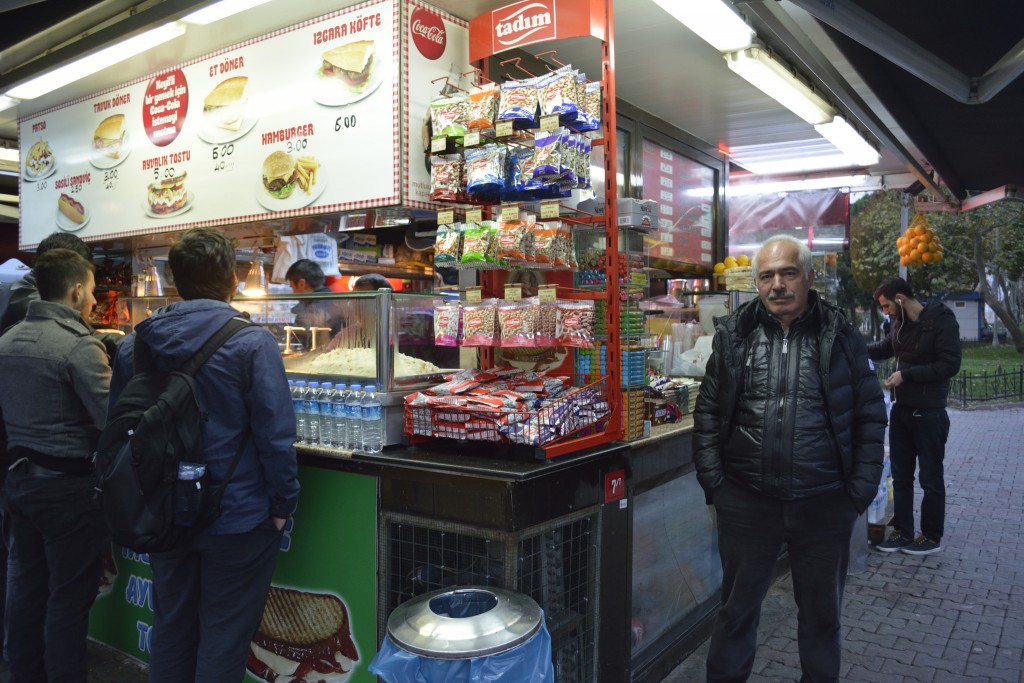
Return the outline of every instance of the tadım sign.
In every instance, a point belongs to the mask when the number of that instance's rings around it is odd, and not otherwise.
[[[483,14],[471,20],[469,25],[470,47],[470,61],[477,61],[503,51],[538,43],[583,36],[605,37],[605,0],[522,0]]]

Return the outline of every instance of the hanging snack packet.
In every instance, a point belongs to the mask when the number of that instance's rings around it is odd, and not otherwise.
[[[559,221],[538,223],[534,231],[534,261],[539,264],[550,267],[556,265],[559,259],[557,253],[559,246],[557,243],[558,227]]]
[[[493,346],[496,342],[497,299],[487,299],[475,304],[462,304],[462,321],[463,346]]]
[[[601,83],[598,81],[586,83],[583,106],[583,112],[585,116],[585,120],[576,126],[580,130],[596,130],[601,128],[602,121],[601,112],[602,99],[601,92]]]
[[[435,305],[433,322],[434,328],[434,340],[436,346],[457,346],[459,334],[460,314],[459,303],[445,301]]]
[[[561,130],[549,132],[542,132],[538,131],[535,135],[534,154],[533,178],[545,182],[551,179],[557,179],[561,172],[560,167],[560,146]]]
[[[507,151],[505,146],[494,144],[489,144],[478,147],[466,149],[465,156],[467,179],[466,187],[469,193],[484,195],[496,195],[504,188]]]
[[[570,66],[563,66],[546,76],[542,84],[538,84],[541,115],[557,114],[570,116],[574,119],[578,108],[576,96],[577,87],[575,73]]]
[[[536,296],[518,301],[503,301],[499,304],[498,311],[500,335],[500,347],[531,347],[535,345],[535,328],[538,315],[539,301]]]
[[[489,225],[470,223],[463,232],[462,255],[460,261],[462,265],[481,263],[488,261],[492,233]]]
[[[516,129],[533,128],[537,126],[538,92],[535,79],[528,79],[523,81],[510,81],[502,84],[498,115],[498,120],[512,119]]]
[[[497,245],[496,258],[500,261],[506,261],[511,264],[520,264],[526,260],[526,247],[527,221],[523,220],[497,222]]]
[[[593,344],[594,328],[594,302],[590,300],[558,300],[557,305],[556,334],[556,343],[561,345],[582,348],[591,348]]]
[[[494,127],[494,121],[498,112],[500,93],[497,84],[489,83],[480,87],[469,95],[468,101],[469,105],[468,125],[469,129],[490,129]]]
[[[556,336],[557,334],[557,301],[539,302],[538,313],[538,318],[535,330],[535,346],[552,346],[557,344]]]
[[[444,135],[450,137],[462,137],[468,132],[469,106],[466,96],[460,93],[449,97],[440,97],[433,100],[430,105],[432,130],[434,135]]]
[[[434,261],[435,267],[455,267],[459,262],[462,232],[462,224],[443,224],[438,226],[434,250]]]
[[[430,199],[441,201],[454,201],[459,198],[463,190],[464,163],[460,155],[436,155],[430,157],[431,171],[431,186]]]

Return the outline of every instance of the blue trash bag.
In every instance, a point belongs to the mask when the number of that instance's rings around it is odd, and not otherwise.
[[[550,636],[542,619],[539,631],[529,640],[505,652],[469,659],[438,659],[415,654],[398,647],[387,635],[369,667],[369,671],[390,683],[554,683],[554,670],[552,662]]]

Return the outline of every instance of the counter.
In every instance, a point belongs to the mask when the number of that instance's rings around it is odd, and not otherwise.
[[[273,585],[338,596],[347,608],[351,634],[359,656],[349,681],[375,681],[366,669],[384,633],[387,615],[400,603],[434,588],[472,584],[494,585],[529,594],[546,612],[558,682],[660,680],[656,675],[675,666],[717,602],[720,574],[711,520],[693,473],[689,423],[655,428],[650,438],[636,442],[611,444],[549,460],[512,460],[490,457],[486,448],[432,442],[422,447],[391,447],[378,454],[353,453],[305,445],[297,445],[302,489],[299,506],[284,535]],[[90,634],[94,637],[143,660],[148,657],[152,601],[148,557],[114,547],[116,576],[93,610]]]

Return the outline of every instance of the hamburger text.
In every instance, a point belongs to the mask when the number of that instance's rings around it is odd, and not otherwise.
[[[261,137],[261,141],[263,145],[272,145],[287,141],[293,138],[305,137],[309,137],[314,135],[313,123],[308,123],[301,125],[263,133]]]
[[[108,110],[114,107],[130,104],[130,93],[124,93],[111,98],[97,102],[93,105],[95,113]]]

